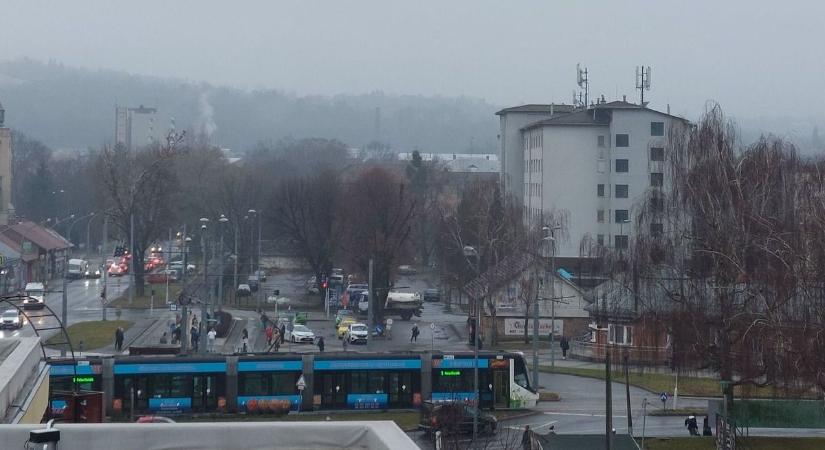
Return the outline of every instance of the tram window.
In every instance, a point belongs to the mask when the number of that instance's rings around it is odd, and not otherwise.
[[[187,397],[191,396],[191,377],[183,375],[172,375],[170,382],[169,397]]]
[[[244,373],[239,375],[239,395],[281,395],[293,393],[295,383],[299,374],[291,373]]]
[[[437,392],[465,392],[472,391],[474,385],[473,370],[450,369],[448,370],[434,370],[434,383],[433,390]],[[483,371],[479,371],[479,376],[480,382],[483,377]]]
[[[353,372],[350,377],[350,393],[370,393],[368,383],[368,372]]]
[[[380,372],[375,371],[371,372],[368,372],[368,393],[385,393],[385,372]]]
[[[239,377],[239,393],[242,395],[266,395],[267,393],[264,384],[264,380],[265,374],[261,373],[250,373],[248,374],[241,374]]]
[[[531,389],[525,365],[523,360],[517,358],[513,360],[514,364],[514,377],[513,381],[518,385],[522,387],[527,389]]]

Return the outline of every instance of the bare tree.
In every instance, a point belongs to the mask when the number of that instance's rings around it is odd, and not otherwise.
[[[342,226],[341,238],[346,257],[354,263],[363,273],[367,273],[370,259],[373,259],[373,286],[379,288],[369,296],[376,320],[383,320],[383,305],[390,287],[396,262],[406,249],[406,243],[411,231],[411,225],[416,209],[415,201],[407,191],[407,186],[400,180],[382,168],[374,167],[364,171],[346,190],[346,199],[348,204],[365,206],[367,210],[359,208],[339,208]]]
[[[681,367],[714,369],[719,372],[727,405],[731,405],[735,385],[771,385],[784,389],[809,389],[814,383],[824,388],[823,361],[824,339],[822,264],[823,259],[823,161],[800,160],[792,146],[776,138],[762,138],[744,150],[739,144],[734,125],[725,120],[719,107],[714,104],[696,126],[685,130],[672,129],[667,154],[672,185],[650,191],[637,216],[637,234],[629,251],[610,255],[613,276],[622,280],[632,293],[635,312],[664,320],[670,330],[674,363]]]
[[[338,245],[338,235],[337,231],[339,219],[336,213],[341,199],[341,184],[336,171],[326,170],[315,175],[283,180],[276,189],[269,208],[267,217],[275,226],[276,231],[287,238],[301,253],[316,275],[316,279],[320,282],[322,273],[330,273]]]
[[[120,230],[125,241],[130,241],[130,234],[134,233],[134,245],[131,249],[133,261],[135,288],[136,295],[144,295],[144,254],[149,245],[156,239],[160,237],[174,216],[174,211],[170,199],[173,191],[177,190],[178,180],[171,168],[171,161],[177,154],[181,136],[170,134],[165,145],[151,146],[141,150],[128,151],[122,146],[105,146],[97,157],[97,171],[102,190],[105,196],[106,211]]]

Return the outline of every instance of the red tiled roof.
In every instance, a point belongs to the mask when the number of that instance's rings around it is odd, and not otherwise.
[[[56,232],[29,221],[24,221],[17,224],[11,225],[6,229],[2,230],[2,235],[7,238],[6,241],[12,241],[18,248],[22,247],[22,242],[26,240],[30,241],[39,247],[45,250],[57,250],[69,248],[73,245]]]

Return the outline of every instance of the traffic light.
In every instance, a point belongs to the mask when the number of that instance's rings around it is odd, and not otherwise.
[[[274,296],[276,296],[276,297],[280,295],[280,291],[279,289],[275,289],[274,292]]]
[[[327,289],[328,287],[328,283],[325,279],[325,281],[323,281],[322,286],[323,289]]]

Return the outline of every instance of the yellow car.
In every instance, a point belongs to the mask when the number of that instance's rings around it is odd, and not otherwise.
[[[339,339],[343,339],[347,333],[349,328],[349,325],[356,322],[355,318],[351,317],[344,317],[339,324],[337,330],[337,335]]]

